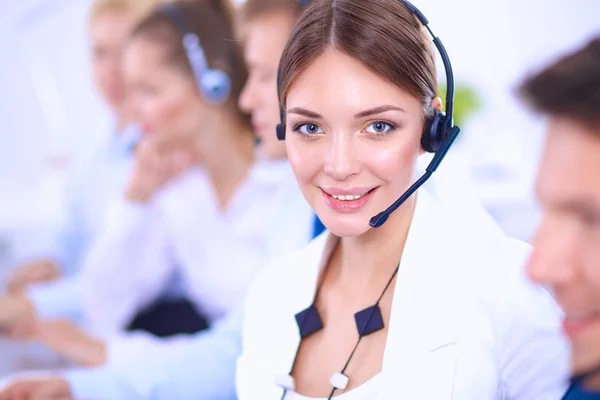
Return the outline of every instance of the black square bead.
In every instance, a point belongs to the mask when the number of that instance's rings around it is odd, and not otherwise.
[[[381,312],[377,304],[373,306],[365,309],[355,314],[355,319],[358,332],[361,337],[366,336],[383,328],[384,325]]]
[[[302,311],[295,315],[296,320],[299,328],[300,334],[303,339],[320,330],[323,326],[322,322],[317,309],[314,304],[308,308]]]

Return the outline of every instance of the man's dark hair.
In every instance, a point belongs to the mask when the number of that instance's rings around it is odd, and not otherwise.
[[[565,56],[535,75],[529,77],[520,85],[519,92],[522,98],[534,108],[537,112],[551,116],[566,117],[600,132],[600,37],[596,37],[584,47]]]

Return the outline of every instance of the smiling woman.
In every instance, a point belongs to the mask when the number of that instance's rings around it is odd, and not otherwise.
[[[434,96],[436,90],[433,57],[429,44],[421,33],[416,19],[408,12],[401,23],[414,29],[398,30],[399,37],[384,34],[380,46],[355,47],[355,43],[373,36],[377,24],[369,19],[378,18],[366,12],[360,23],[368,27],[361,33],[343,26],[352,22],[346,18],[340,18],[341,25],[335,38],[335,48],[320,40],[320,48],[308,48],[303,40],[291,41],[281,65],[281,94],[287,108],[287,126],[293,134],[288,137],[287,150],[292,166],[301,157],[296,170],[300,186],[306,197],[322,220],[334,234],[355,236],[364,233],[369,227],[365,214],[373,216],[393,203],[412,183],[416,160],[421,150],[420,143],[424,119],[433,114],[433,107],[441,107],[441,101]],[[399,212],[394,217],[405,219],[401,230],[406,231],[411,205]],[[343,204],[331,195],[368,195]],[[363,214],[348,214],[341,216],[329,213],[326,208],[337,210],[363,210]],[[390,59],[402,59],[406,65],[415,65],[414,73],[390,63]],[[309,23],[306,36],[322,35]],[[391,48],[385,55],[380,52],[383,48]],[[398,47],[397,42],[411,44]],[[332,182],[332,177],[344,183]],[[356,176],[352,183],[346,179]],[[333,102],[330,94],[339,99]],[[324,171],[320,176],[316,176],[317,171]],[[307,157],[311,157],[311,162],[305,163]],[[366,173],[357,175],[363,168]]]
[[[422,24],[427,20],[409,2],[393,0],[350,1],[315,0],[300,18],[283,53],[279,71],[279,90],[283,116],[277,135],[285,139],[287,152],[297,181],[305,197],[329,231],[302,250],[276,263],[259,276],[247,298],[243,353],[238,362],[238,399],[306,400],[339,397],[345,400],[413,398],[426,399],[559,399],[564,391],[566,346],[558,330],[558,309],[544,290],[528,286],[521,271],[530,248],[505,236],[480,208],[444,203],[422,188],[411,197],[417,160],[422,153],[432,150],[440,161],[457,131],[452,125],[452,95],[447,98],[448,118],[440,112],[432,48]],[[373,216],[406,197],[402,205],[388,212],[382,223],[373,224]],[[437,37],[434,42],[445,61],[448,81],[453,81],[447,57]]]
[[[384,80],[357,60],[336,49],[327,51],[300,74],[291,86],[286,101],[288,109],[286,122],[291,134],[287,136],[287,148],[289,157],[304,195],[331,232],[340,236],[358,236],[368,231],[370,218],[393,203],[412,182],[416,160],[420,150],[420,139],[423,122],[422,104],[416,98]],[[404,219],[403,226],[397,228],[406,231],[412,206],[408,206],[404,212],[399,212],[393,217]],[[333,101],[327,94],[333,94],[344,101]]]

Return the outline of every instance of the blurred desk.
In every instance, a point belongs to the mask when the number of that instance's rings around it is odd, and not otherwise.
[[[56,224],[54,220],[61,215],[58,212],[57,199],[52,190],[46,187],[34,189],[20,188],[13,185],[5,186],[0,184],[0,191],[2,195],[0,199],[0,296],[3,292],[5,279],[14,268],[16,263],[21,257],[37,247],[44,238],[37,231]],[[55,370],[69,366],[65,361],[41,345],[9,341],[0,337],[0,381],[8,375],[34,370]]]

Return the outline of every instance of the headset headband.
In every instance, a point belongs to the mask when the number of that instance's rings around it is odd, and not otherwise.
[[[453,70],[449,57],[441,41],[433,32],[429,26],[429,21],[418,8],[408,1],[404,0],[399,0],[408,10],[412,12],[424,27],[425,27],[432,38],[438,52],[440,54],[445,71],[447,88],[446,92],[445,107],[445,115],[444,122],[448,130],[454,126],[453,112],[454,110],[454,94],[455,88]],[[277,73],[277,89],[280,108],[280,117],[282,128],[285,127],[285,111],[282,103],[280,87],[281,63]],[[298,0],[301,7],[304,8],[308,7],[309,0]]]
[[[178,30],[182,37],[182,43],[191,67],[195,75],[199,76],[208,69],[206,58],[199,38],[190,28],[182,12],[173,4],[168,4],[161,7],[159,11],[163,14],[168,17],[173,26]]]
[[[454,93],[454,77],[451,62],[447,53],[440,39],[436,37],[429,26],[429,22],[422,12],[411,3],[405,0],[398,0],[403,4],[415,15],[420,22],[427,30],[432,38],[435,45],[441,57],[444,66],[446,78],[446,87],[447,85],[445,104],[446,121],[448,128],[453,127]]]
[[[157,11],[166,16],[174,27],[178,30],[182,37],[182,44],[187,58],[199,88],[204,97],[210,102],[216,104],[222,104],[228,99],[231,89],[231,82],[227,74],[220,70],[209,68],[207,60],[199,36],[191,30],[181,10],[175,4],[166,4],[159,8]]]

